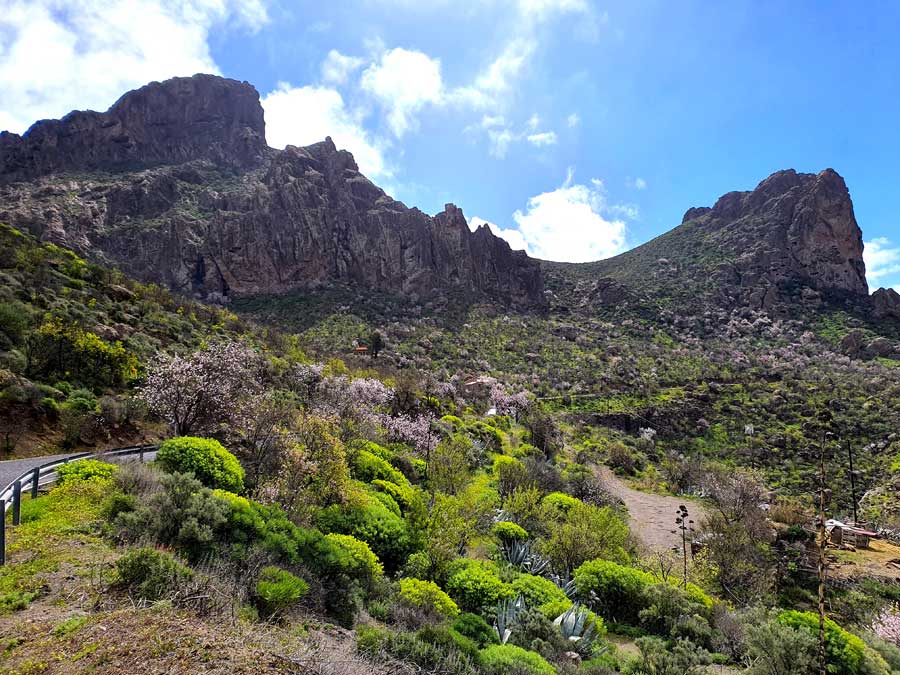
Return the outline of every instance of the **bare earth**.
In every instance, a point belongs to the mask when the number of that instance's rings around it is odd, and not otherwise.
[[[597,467],[597,473],[611,492],[623,501],[627,508],[633,533],[653,552],[666,552],[674,549],[680,551],[682,544],[681,535],[675,523],[676,512],[683,503],[688,508],[689,518],[699,524],[704,513],[702,505],[696,502],[677,497],[641,492],[630,487],[607,467]]]

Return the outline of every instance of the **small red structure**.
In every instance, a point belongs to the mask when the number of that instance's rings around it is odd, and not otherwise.
[[[363,355],[368,354],[369,350],[367,346],[358,346],[353,348],[353,352],[357,354]]]

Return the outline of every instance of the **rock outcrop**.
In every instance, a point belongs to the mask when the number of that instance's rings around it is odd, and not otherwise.
[[[882,288],[874,292],[872,296],[873,313],[875,318],[882,319],[887,318],[900,319],[900,295],[892,288],[888,289]]]
[[[162,83],[155,82],[122,96],[107,112],[75,111],[61,119],[36,122],[23,136],[6,132],[0,133],[0,182],[28,180],[48,174],[78,171],[117,171],[142,168],[159,164],[173,164],[199,159],[207,159],[223,165],[246,167],[259,163],[267,151],[263,113],[256,90],[249,84],[210,75],[199,75],[188,78],[175,78]]]
[[[823,293],[835,293],[866,297],[868,293],[864,262],[862,234],[855,218],[851,199],[844,180],[831,168],[817,174],[801,174],[791,170],[777,172],[763,181],[752,192],[734,192],[723,195],[709,211],[693,210],[693,219],[729,259],[719,271],[731,276],[740,288],[753,288],[762,303],[770,288],[775,292],[796,284]]]
[[[152,84],[123,96],[107,113],[75,112],[58,121],[37,122],[24,136],[0,135],[0,220],[112,265],[139,279],[161,283],[181,293],[218,301],[234,296],[280,293],[336,282],[418,298],[460,289],[519,305],[544,305],[541,266],[483,227],[471,233],[461,210],[450,204],[435,218],[394,200],[363,176],[350,153],[336,148],[330,138],[306,148],[289,147],[280,152],[266,147],[263,113],[256,90],[248,84],[206,75]]]

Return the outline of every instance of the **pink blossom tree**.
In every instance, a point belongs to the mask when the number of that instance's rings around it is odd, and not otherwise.
[[[146,381],[139,389],[139,397],[146,402],[149,410],[167,421],[176,435],[212,432],[222,425],[242,426],[242,415],[250,411],[241,403],[260,392],[261,387],[258,370],[258,358],[255,352],[240,342],[220,342],[210,344],[186,356],[165,354],[158,354],[150,364]]]
[[[874,633],[885,641],[900,647],[900,606],[895,606],[883,609],[873,623],[871,628]]]

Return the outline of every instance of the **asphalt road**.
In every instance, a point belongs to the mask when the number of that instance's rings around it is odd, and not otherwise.
[[[68,453],[64,454],[52,455],[12,460],[0,461],[0,491],[25,472],[43,464],[71,457],[81,453]],[[149,451],[145,453],[145,460],[153,459],[155,456],[155,451]],[[120,459],[123,460],[127,459],[127,456]]]

